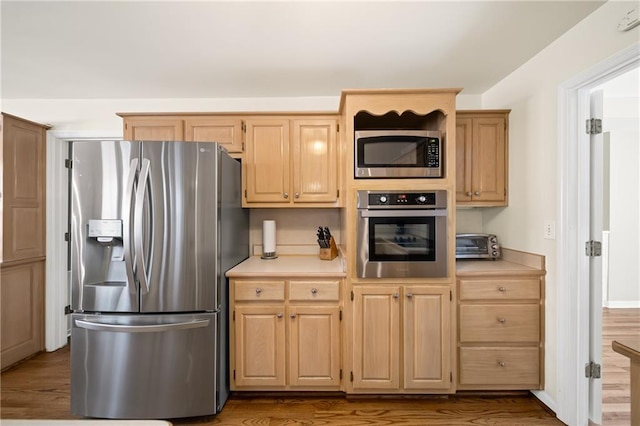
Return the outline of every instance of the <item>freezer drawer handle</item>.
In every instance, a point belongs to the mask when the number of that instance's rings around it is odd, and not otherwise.
[[[209,319],[191,321],[176,323],[152,325],[131,325],[111,324],[99,323],[76,319],[75,323],[78,327],[98,331],[123,332],[132,333],[136,332],[141,333],[161,332],[199,328],[203,328],[208,326],[210,321]]]

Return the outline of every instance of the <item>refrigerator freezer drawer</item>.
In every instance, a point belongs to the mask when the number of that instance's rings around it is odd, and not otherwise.
[[[201,314],[149,315],[96,315],[72,314],[71,365],[71,412],[85,417],[141,419],[165,419],[216,414],[216,329],[217,313]]]

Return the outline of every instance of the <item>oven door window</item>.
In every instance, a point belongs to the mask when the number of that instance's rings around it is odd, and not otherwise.
[[[435,243],[436,239],[436,217],[369,217],[369,261],[435,261],[436,257]]]

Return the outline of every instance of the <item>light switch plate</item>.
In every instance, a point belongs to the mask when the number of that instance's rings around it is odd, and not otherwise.
[[[556,236],[555,227],[555,221],[546,221],[544,225],[544,238],[546,239],[555,240]]]

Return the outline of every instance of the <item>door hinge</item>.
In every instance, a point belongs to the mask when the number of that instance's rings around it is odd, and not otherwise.
[[[342,321],[342,310],[340,310],[339,313],[339,320]]]
[[[591,257],[596,257],[601,256],[601,242],[592,240],[585,242],[585,252],[586,256]]]
[[[586,133],[590,135],[599,134],[603,133],[602,132],[602,119],[591,118],[586,120]]]
[[[246,143],[242,142],[241,147],[242,151],[246,150],[245,149],[245,144]]]
[[[592,361],[585,365],[585,377],[592,379],[600,379],[601,377],[601,365],[593,362]]]
[[[354,299],[354,293],[352,290],[350,294],[351,301],[355,300]]]
[[[247,198],[247,191],[245,188],[244,193],[244,197]]]
[[[453,381],[453,376],[451,371],[450,373],[450,383],[454,382]]]
[[[340,126],[338,122],[336,127],[337,131],[338,133],[340,130]]]
[[[65,242],[69,242],[70,238],[70,236],[69,232],[65,232],[64,236],[64,240]]]
[[[64,164],[65,168],[71,169],[72,167],[72,160],[70,159],[65,159],[65,160]]]
[[[241,127],[243,133],[246,133],[246,124],[243,120],[242,122]]]
[[[235,321],[235,310],[233,311],[232,320]]]
[[[450,301],[454,300],[452,298],[452,290],[450,290]]]
[[[233,373],[233,378],[235,381],[236,377],[236,371],[234,368]]]
[[[337,188],[337,198],[339,198],[340,192],[339,188],[338,190]]]
[[[339,379],[342,380],[343,376],[343,371],[341,368],[339,371]]]
[[[353,382],[354,380],[353,372],[351,370],[350,375],[350,381]]]
[[[71,314],[72,312],[70,305],[66,305],[64,309],[64,314],[67,315]]]

